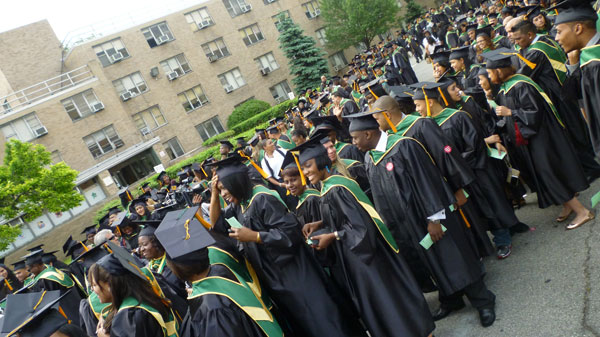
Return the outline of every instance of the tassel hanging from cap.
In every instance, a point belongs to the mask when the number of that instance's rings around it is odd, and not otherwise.
[[[385,111],[382,111],[381,113],[388,124],[394,133],[395,133],[397,132],[397,128],[395,126],[392,122],[390,118],[387,115]]]
[[[427,116],[430,117],[431,117],[431,112],[429,104],[429,100],[428,98],[425,90],[425,86],[423,86],[422,89],[424,95],[426,106]]]
[[[515,53],[500,53],[503,55],[515,55],[529,67],[529,68],[534,69],[537,65],[534,63],[528,60],[519,53],[517,52],[513,52]]]
[[[447,100],[441,88],[439,87],[438,86],[438,90],[444,102],[446,107],[450,106],[449,105]]]
[[[370,87],[368,87],[368,88],[372,95],[375,99],[376,101],[379,97],[375,94],[374,93]]]
[[[306,184],[306,179],[300,166],[300,164],[298,158],[295,154],[292,153],[292,155],[298,168],[302,184],[304,187]]]
[[[261,167],[256,164],[251,158],[242,151],[238,151],[238,152],[240,156],[248,160],[249,160],[250,164],[259,172],[264,179],[267,179],[268,177],[268,176]]]

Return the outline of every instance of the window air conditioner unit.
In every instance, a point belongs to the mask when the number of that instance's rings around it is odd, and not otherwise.
[[[276,103],[278,103],[279,104],[284,102],[285,100],[286,102],[286,98],[283,96],[279,96],[275,98]]]
[[[161,36],[156,37],[156,41],[158,45],[165,43],[169,41],[169,37],[165,35],[161,35]]]
[[[39,138],[40,137],[48,133],[46,127],[42,126],[41,127],[35,130],[34,129],[35,136]]]
[[[246,13],[252,10],[252,6],[249,4],[247,4],[240,7],[240,8],[243,13]]]
[[[308,11],[305,13],[308,18],[311,19],[315,17],[313,13],[309,11]]]
[[[226,85],[225,88],[226,93],[229,93],[233,91],[235,89],[230,85]]]
[[[315,9],[314,16],[319,16],[321,14],[321,10],[319,9]]]
[[[261,69],[260,70],[263,76],[266,76],[269,72],[270,74],[271,70],[270,67],[266,67]]]
[[[211,22],[208,20],[203,20],[205,21],[201,21],[198,25],[198,28],[201,29],[205,28],[211,25]]]
[[[141,134],[144,136],[148,135],[149,133],[150,135],[150,131],[148,127],[144,127],[140,129]]]
[[[168,81],[172,81],[179,77],[179,74],[177,72],[173,71],[174,72],[170,72],[167,76],[167,78],[170,80]]]
[[[340,70],[340,66],[336,66],[338,65],[334,66],[333,67],[334,71],[337,72]]]
[[[122,60],[124,57],[122,53],[118,52],[113,54],[109,56],[111,63],[115,63]]]
[[[218,60],[218,56],[214,54],[209,54],[208,57],[210,63],[211,61],[211,63],[216,61]]]
[[[100,111],[104,109],[104,106],[102,102],[98,102],[92,105],[92,109],[94,113]]]
[[[134,96],[130,91],[125,91],[127,92],[122,93],[120,96],[122,100],[122,101],[126,101],[130,99]]]

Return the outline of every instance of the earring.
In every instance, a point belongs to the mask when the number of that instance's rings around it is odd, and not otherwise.
[[[328,173],[331,173],[329,167],[330,166],[326,166],[326,169]]]

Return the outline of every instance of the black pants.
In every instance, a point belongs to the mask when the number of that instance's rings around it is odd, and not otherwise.
[[[495,303],[495,295],[489,290],[487,288],[482,277],[479,280],[469,285],[462,290],[450,295],[443,295],[440,291],[439,296],[439,300],[443,308],[454,308],[464,304],[463,295],[466,295],[473,307],[479,310],[484,309],[490,309],[494,307]]]

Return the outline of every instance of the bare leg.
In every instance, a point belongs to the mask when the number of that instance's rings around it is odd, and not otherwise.
[[[573,229],[578,227],[586,222],[591,220],[594,218],[594,214],[589,210],[582,205],[576,197],[573,198],[563,205],[566,207],[570,207],[576,214],[576,216],[571,223],[567,227],[567,229]]]

